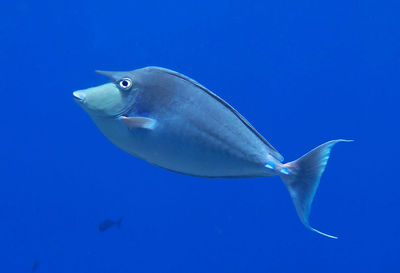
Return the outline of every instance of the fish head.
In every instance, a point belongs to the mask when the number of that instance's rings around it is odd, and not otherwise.
[[[118,117],[129,111],[132,107],[138,90],[138,86],[135,82],[135,77],[133,73],[129,72],[96,71],[96,72],[109,78],[111,82],[86,89],[73,92],[74,99],[90,116],[113,117]]]

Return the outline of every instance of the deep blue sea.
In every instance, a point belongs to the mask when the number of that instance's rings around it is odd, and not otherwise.
[[[1,175],[0,200],[0,272],[71,273],[245,273],[400,272],[400,189],[399,168],[400,110],[400,5],[398,1],[296,1],[292,0],[272,1],[121,1],[32,1],[3,1],[0,9]],[[151,165],[120,150],[104,137],[86,113],[72,100],[72,91],[103,84],[108,79],[95,73],[95,69],[121,71],[136,69],[151,65],[166,67],[190,76],[230,103],[290,162],[323,142],[336,138],[355,139],[353,143],[342,143],[335,146],[313,203],[310,220],[311,224],[322,231],[339,236],[338,240],[326,238],[308,230],[299,221],[287,190],[279,178],[209,179],[181,175]],[[121,227],[99,232],[98,224],[107,219],[116,220],[121,217]]]

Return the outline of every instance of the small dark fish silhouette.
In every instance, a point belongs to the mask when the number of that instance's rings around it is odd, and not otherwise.
[[[37,260],[35,260],[32,266],[31,271],[32,272],[34,272],[38,269],[39,265],[39,261]]]
[[[117,226],[119,228],[122,221],[122,218],[121,218],[117,221],[113,221],[109,219],[104,220],[104,221],[99,224],[98,229],[100,232],[104,232],[105,231],[113,226]]]

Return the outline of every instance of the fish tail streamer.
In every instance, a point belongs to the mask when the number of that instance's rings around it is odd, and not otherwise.
[[[321,176],[324,171],[328,161],[332,147],[337,143],[342,142],[349,142],[352,140],[346,140],[341,139],[329,141],[315,148],[295,161],[290,162],[283,165],[280,175],[286,186],[290,194],[301,222],[309,229],[327,237],[337,239],[337,237],[319,231],[311,227],[309,223],[309,216],[313,199],[319,184]]]
[[[122,216],[116,223],[116,225],[119,229],[120,228],[122,220],[123,220]]]

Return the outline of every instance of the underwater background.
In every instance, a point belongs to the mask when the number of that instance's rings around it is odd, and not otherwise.
[[[3,1],[0,11],[1,171],[0,206],[0,272],[105,272],[175,272],[193,273],[202,272],[400,272],[400,181],[399,177],[400,5],[398,1],[156,1],[30,1]],[[181,175],[158,168],[121,151],[105,138],[86,114],[72,99],[72,91],[104,83],[107,79],[94,73],[95,69],[125,71],[149,65],[162,66],[188,75],[219,95],[239,111],[285,158],[285,162],[293,160],[326,141],[339,138],[354,139],[354,143],[342,143],[335,146],[313,203],[310,221],[312,226],[324,232],[339,236],[338,240],[326,238],[308,230],[300,223],[287,190],[278,177],[247,179],[206,179]],[[121,216],[121,227],[99,232],[98,225],[106,219],[118,220]]]

